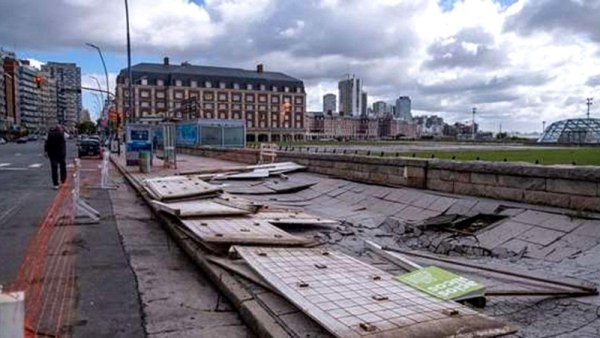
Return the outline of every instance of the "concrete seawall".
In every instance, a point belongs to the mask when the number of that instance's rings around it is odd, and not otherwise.
[[[404,186],[464,195],[485,197],[580,210],[600,212],[600,167],[584,166],[547,166],[509,162],[457,161],[431,159],[420,159],[401,157],[383,157],[346,154],[279,151],[277,161],[293,161],[307,167],[309,171],[361,182],[392,186]],[[251,164],[258,163],[259,151],[252,149],[180,148],[179,152],[183,153],[229,160]]]

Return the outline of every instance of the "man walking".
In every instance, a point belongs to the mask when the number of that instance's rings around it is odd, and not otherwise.
[[[63,127],[58,123],[55,128],[51,129],[46,140],[44,149],[46,154],[50,161],[53,187],[56,191],[59,187],[58,174],[58,170],[60,166],[60,180],[61,184],[65,182],[67,174],[66,171],[66,144]]]

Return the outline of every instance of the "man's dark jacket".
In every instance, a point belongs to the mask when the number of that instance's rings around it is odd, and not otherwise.
[[[61,159],[65,158],[66,154],[66,144],[64,134],[60,129],[54,129],[49,132],[48,137],[45,143],[45,152],[48,154],[49,158],[56,159]]]

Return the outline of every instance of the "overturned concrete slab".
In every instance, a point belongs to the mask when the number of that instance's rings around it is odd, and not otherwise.
[[[250,266],[283,296],[337,337],[419,337],[464,336],[491,337],[503,335],[516,331],[514,327],[480,314],[473,310],[453,302],[436,299],[395,281],[392,275],[341,253],[319,249],[247,247],[237,246],[233,248]]]
[[[155,207],[174,216],[183,218],[207,216],[231,216],[242,215],[250,213],[249,211],[225,205],[217,202],[211,199],[212,200],[200,200],[179,202],[167,203],[156,201],[152,202]]]
[[[266,220],[256,219],[248,217],[227,217],[214,219],[213,218],[197,219],[184,219],[180,222],[196,237],[201,241],[209,243],[232,244],[301,245],[308,244],[311,240],[289,234],[271,224]]]
[[[145,182],[145,189],[156,199],[161,201],[187,198],[191,197],[212,195],[222,191],[220,187],[207,183],[197,177],[191,176],[171,176],[167,177],[148,179]]]

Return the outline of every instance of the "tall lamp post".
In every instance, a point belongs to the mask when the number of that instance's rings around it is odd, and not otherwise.
[[[475,138],[475,133],[476,135],[475,128],[475,119],[476,109],[474,106],[472,109],[472,139],[474,142]]]
[[[130,38],[129,17],[128,4],[128,0],[124,0],[125,6],[126,18],[127,40],[127,47],[128,69],[128,77],[129,81],[128,88],[128,114],[127,118],[128,122],[133,122],[132,116],[132,112],[135,112],[133,105],[133,89],[132,91],[133,80],[131,66],[131,47]]]
[[[96,49],[100,57],[103,67],[105,75],[106,85],[106,102],[107,104],[110,99],[109,95],[110,93],[109,78],[104,58],[101,50],[97,45],[90,43],[86,43],[86,45],[92,48]],[[116,134],[117,146],[118,150],[117,150],[119,157],[120,155],[120,143],[119,130],[119,126],[117,123],[116,130],[117,128]]]
[[[588,121],[590,117],[590,107],[593,103],[592,104],[593,98],[589,97],[591,98],[586,98],[587,112],[587,117]]]
[[[104,58],[100,48],[97,46],[91,43],[86,43],[86,45],[97,50],[101,59],[101,63],[102,62],[105,74],[106,84],[106,91],[108,92],[110,91],[109,86],[109,79],[107,70]],[[107,94],[107,98],[108,100],[108,96]]]

